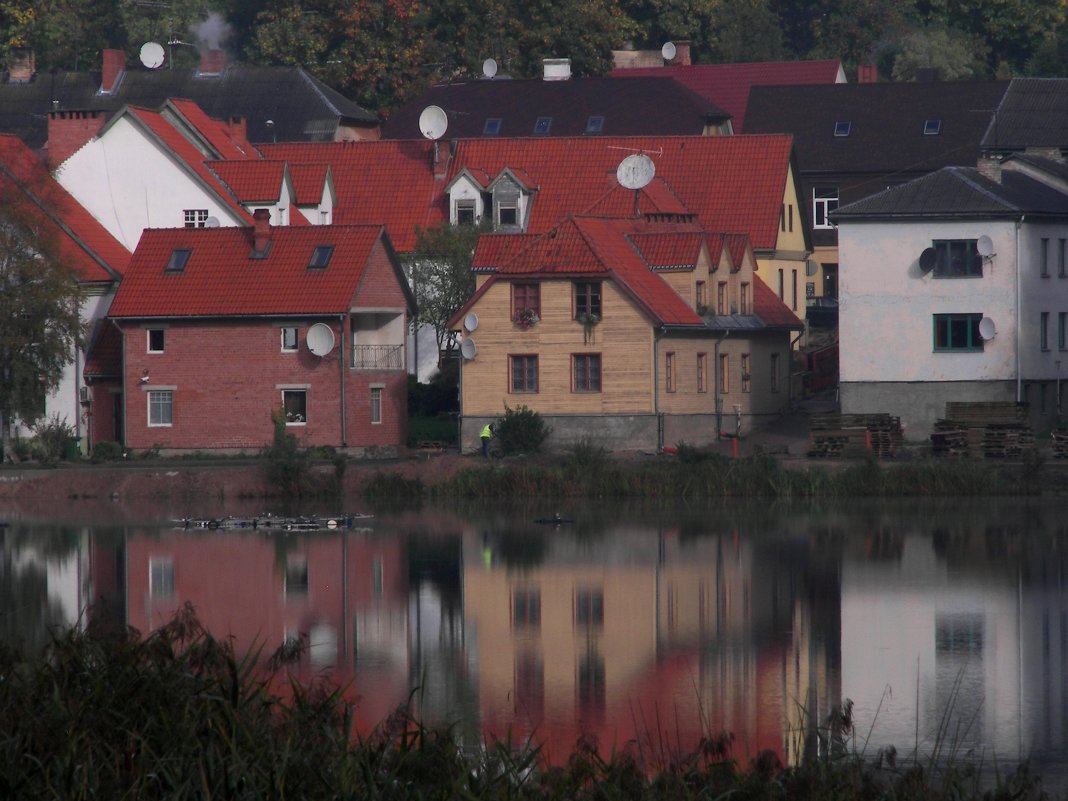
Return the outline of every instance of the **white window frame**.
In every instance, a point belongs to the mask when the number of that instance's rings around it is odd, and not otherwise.
[[[299,349],[299,329],[295,326],[282,326],[280,332],[281,352],[297,352]]]
[[[146,353],[165,353],[166,341],[165,328],[148,328],[146,331]],[[158,334],[161,340],[161,346],[157,348],[153,348],[153,334]]]
[[[837,187],[823,186],[816,186],[812,188],[813,196],[813,229],[835,229],[829,218],[829,214],[838,208],[839,202],[839,191]]]
[[[153,599],[174,598],[176,593],[175,578],[175,567],[173,558],[168,557],[149,559],[149,596]]]
[[[173,388],[147,388],[146,396],[147,410],[147,427],[173,427]],[[165,421],[162,413],[165,409],[167,413]]]
[[[306,426],[308,419],[308,386],[300,386],[298,387],[279,387],[281,394],[281,400],[283,412],[287,417],[286,422],[286,426]],[[295,419],[289,420],[289,413],[285,412],[286,406],[286,397],[290,394],[299,394],[303,395],[303,416],[297,411]]]
[[[206,209],[183,209],[184,227],[189,228],[205,228],[209,217],[209,211]]]
[[[370,392],[369,396],[370,406],[370,421],[372,425],[378,425],[382,424],[382,397],[384,385],[371,385],[369,388]]]

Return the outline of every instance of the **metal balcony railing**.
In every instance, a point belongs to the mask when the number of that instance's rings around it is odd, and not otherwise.
[[[353,347],[353,368],[371,370],[404,370],[403,345],[358,345]]]

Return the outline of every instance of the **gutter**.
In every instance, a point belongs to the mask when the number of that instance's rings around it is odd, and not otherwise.
[[[719,383],[720,345],[730,336],[730,330],[725,330],[723,336],[716,340],[714,351],[714,363],[712,366],[714,373],[714,407],[716,419],[716,428],[717,440],[722,437],[722,401]]]
[[[1021,318],[1022,310],[1021,287],[1020,240],[1020,229],[1027,215],[1021,215],[1015,226],[1016,293],[1016,325],[1015,348],[1016,370],[1016,403],[1022,403],[1022,376],[1021,371],[1022,367],[1021,356],[1022,347],[1021,342]]]
[[[115,318],[108,318],[115,327],[118,332],[120,337],[122,360],[120,385],[123,397],[123,408],[121,418],[122,432],[115,431],[125,451],[127,444],[127,440],[126,436],[128,415],[126,409],[128,401],[126,383],[126,372],[127,363],[124,331]]]

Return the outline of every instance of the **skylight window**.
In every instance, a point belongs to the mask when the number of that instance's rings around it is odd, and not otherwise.
[[[942,123],[941,119],[932,118],[925,120],[923,133],[926,135],[939,135],[941,131]]]
[[[502,122],[501,118],[487,118],[484,125],[483,135],[488,136],[495,136],[500,133]]]
[[[326,269],[334,250],[334,246],[316,246],[313,252],[311,260],[308,266],[309,269]]]
[[[179,272],[183,271],[191,254],[191,249],[175,249],[172,252],[165,267],[165,272]]]
[[[599,115],[595,115],[588,118],[585,131],[587,133],[599,133],[603,131],[604,117]]]
[[[848,137],[851,132],[851,121],[836,121],[834,129],[834,137]]]
[[[534,127],[534,134],[547,135],[550,131],[552,120],[552,116],[546,116],[544,117],[538,117]]]

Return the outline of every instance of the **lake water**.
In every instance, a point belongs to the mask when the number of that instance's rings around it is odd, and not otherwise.
[[[32,644],[44,642],[51,627],[77,625],[88,608],[111,611],[142,632],[153,629],[189,601],[212,634],[270,650],[289,638],[302,637],[307,649],[294,670],[306,680],[321,675],[351,687],[361,729],[367,731],[412,696],[422,721],[450,724],[471,743],[486,735],[536,740],[551,759],[564,759],[581,735],[595,735],[604,748],[630,743],[656,761],[693,749],[703,734],[734,733],[733,755],[743,761],[768,748],[788,765],[819,744],[813,733],[847,698],[853,702],[854,745],[870,754],[892,745],[901,756],[933,749],[1002,766],[1027,758],[1050,789],[1064,789],[1068,772],[1068,501],[963,499],[924,503],[854,500],[817,507],[758,503],[663,508],[615,502],[572,502],[556,507],[441,509],[377,513],[365,528],[325,533],[289,534],[189,530],[161,525],[23,521],[0,517],[0,637]],[[558,514],[572,522],[551,526],[534,520]]]

